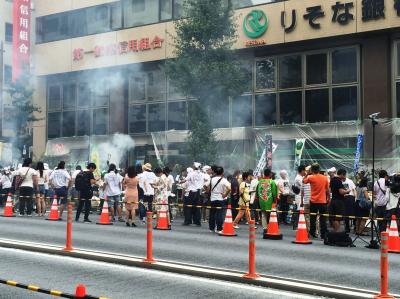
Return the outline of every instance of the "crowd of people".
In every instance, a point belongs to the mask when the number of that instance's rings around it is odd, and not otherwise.
[[[193,225],[200,226],[207,221],[210,232],[222,233],[226,208],[230,205],[232,209],[233,225],[237,229],[241,223],[247,223],[252,218],[267,231],[271,210],[276,206],[279,221],[283,226],[295,222],[299,209],[304,209],[307,228],[311,237],[324,239],[328,231],[328,223],[335,232],[344,231],[362,235],[366,233],[365,224],[372,211],[378,219],[379,232],[386,230],[387,221],[393,214],[399,218],[400,175],[395,174],[390,176],[383,169],[379,173],[379,177],[371,188],[365,173],[361,172],[353,180],[348,177],[346,170],[333,168],[323,171],[317,163],[308,166],[300,165],[297,170],[297,175],[291,179],[287,170],[281,170],[278,175],[270,169],[266,169],[259,175],[252,170],[242,171],[237,170],[231,175],[226,175],[222,166],[204,166],[196,162],[190,167],[184,169],[174,178],[169,168],[153,168],[151,164],[137,165],[121,170],[114,164],[110,164],[105,172],[97,172],[97,166],[90,162],[85,170],[78,166],[72,171],[67,171],[65,162],[59,162],[56,168],[50,170],[46,163],[38,162],[33,168],[31,159],[27,158],[19,169],[4,168],[0,180],[2,194],[0,204],[4,205],[8,193],[14,193],[19,216],[32,216],[35,211],[40,218],[45,215],[56,196],[60,209],[59,213],[61,220],[68,200],[76,201],[76,221],[80,221],[80,214],[84,213],[84,222],[91,222],[92,202],[95,197],[99,199],[99,214],[107,201],[111,221],[125,222],[127,226],[136,227],[136,217],[144,222],[147,211],[153,212],[153,217],[158,219],[161,211],[165,212],[169,225],[180,212],[184,219],[182,224],[186,226]],[[102,173],[98,177],[95,173]]]

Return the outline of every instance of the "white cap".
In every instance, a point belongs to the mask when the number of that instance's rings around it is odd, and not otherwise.
[[[329,169],[326,171],[329,173],[336,173],[337,171],[335,167],[333,167]]]
[[[48,163],[44,163],[44,169],[47,170],[49,169],[49,167]]]
[[[189,167],[187,169],[187,173],[193,172],[194,171],[193,168]]]
[[[201,163],[197,162],[194,162],[193,165],[196,169],[199,169],[201,167]]]
[[[205,172],[211,169],[211,167],[207,165],[205,165],[202,169],[203,172]]]

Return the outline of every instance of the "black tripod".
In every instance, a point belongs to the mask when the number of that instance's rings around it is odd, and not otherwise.
[[[372,192],[372,209],[370,223],[371,234],[371,238],[369,242],[363,239],[361,236],[367,228],[367,224],[364,228],[361,234],[356,237],[352,243],[353,245],[358,238],[367,244],[365,247],[371,249],[380,249],[380,232],[374,220],[375,215],[374,206],[375,199],[374,192]],[[380,113],[379,112],[370,115],[369,117],[372,123],[372,137],[373,141],[372,146],[372,187],[375,183],[375,133],[376,125],[378,125],[377,117]],[[376,238],[374,237],[374,233],[376,233]]]

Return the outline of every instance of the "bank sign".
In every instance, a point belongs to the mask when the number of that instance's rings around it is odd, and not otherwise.
[[[244,13],[243,19],[242,30],[245,38],[244,45],[248,47],[270,44],[266,36],[280,34],[284,34],[284,41],[291,40],[291,35],[297,37],[292,40],[298,40],[303,34],[305,39],[321,37],[324,35],[329,35],[329,31],[337,31],[345,34],[351,33],[389,28],[398,23],[400,19],[400,0],[357,0],[349,1],[311,0],[295,1],[287,1],[284,5],[280,3],[272,3]],[[345,28],[351,26],[351,30]]]

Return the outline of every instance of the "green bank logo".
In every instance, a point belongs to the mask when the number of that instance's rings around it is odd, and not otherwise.
[[[265,33],[267,29],[269,24],[269,20],[265,13],[263,11],[259,10],[253,10],[245,17],[243,25],[243,29],[246,35],[250,38],[251,38],[255,39],[260,37]]]

